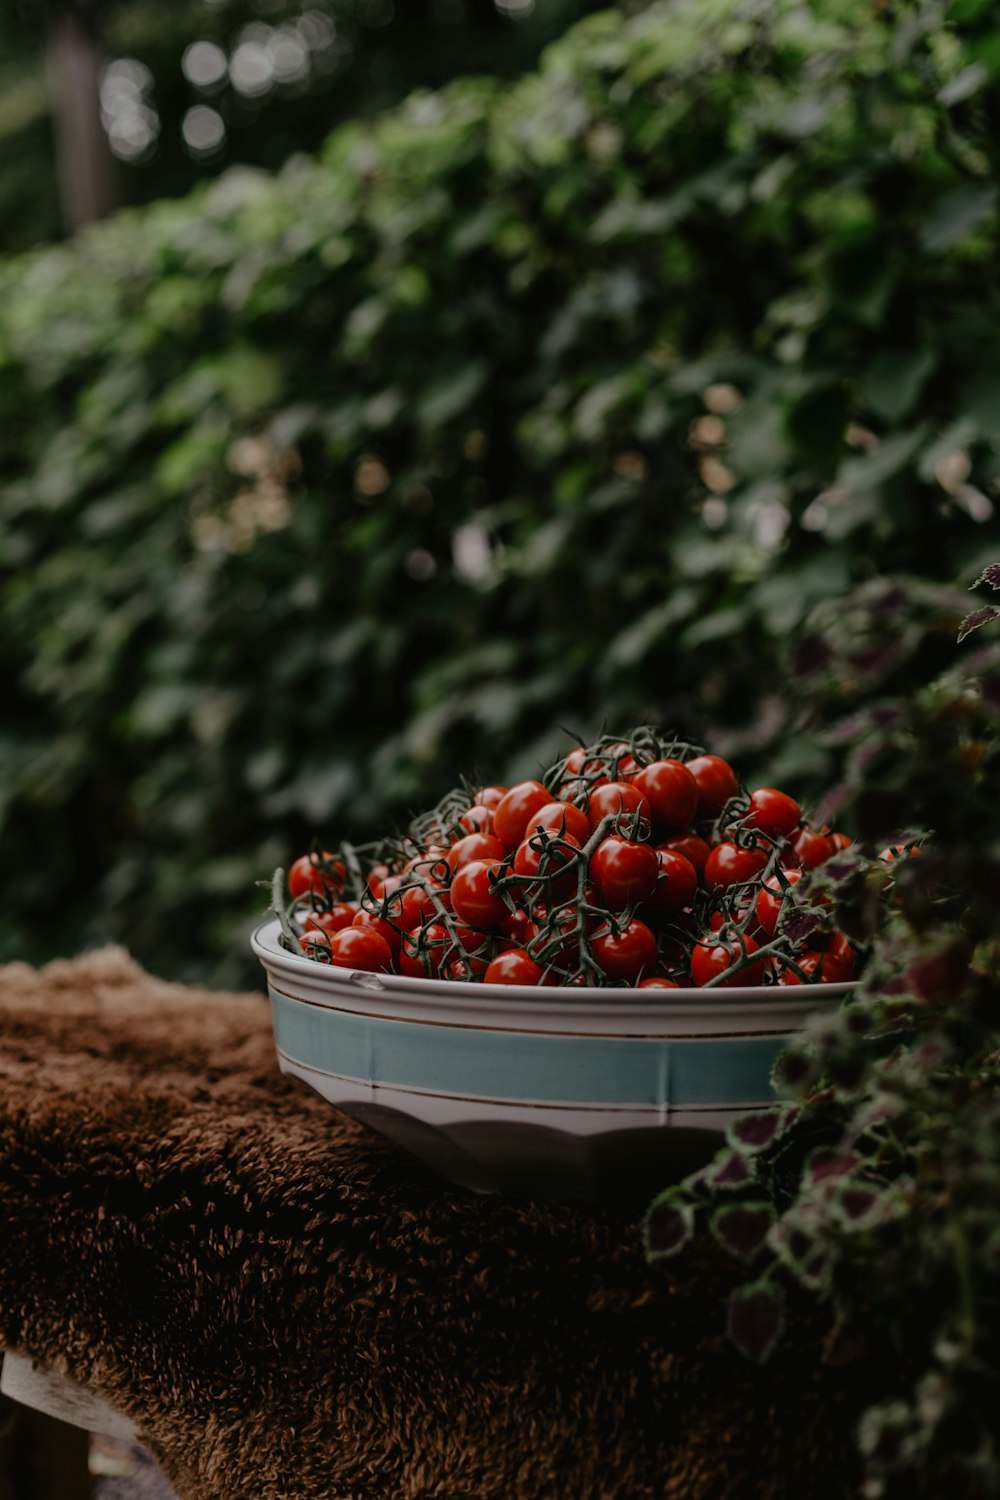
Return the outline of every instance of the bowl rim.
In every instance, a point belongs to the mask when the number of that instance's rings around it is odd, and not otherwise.
[[[251,948],[270,976],[273,971],[291,980],[305,981],[311,989],[341,990],[346,986],[383,994],[396,1001],[450,1001],[492,1012],[506,1001],[527,1002],[543,1000],[546,1009],[567,1013],[620,1014],[623,1001],[653,1016],[666,1010],[688,1010],[694,1005],[705,1008],[717,1006],[752,1010],[757,1007],[788,1008],[789,1012],[830,1005],[853,993],[860,986],[858,980],[788,986],[762,985],[640,989],[632,987],[553,986],[545,987],[420,978],[395,974],[377,974],[319,962],[302,954],[293,954],[279,944],[281,925],[278,917],[268,916],[255,927],[250,938]]]

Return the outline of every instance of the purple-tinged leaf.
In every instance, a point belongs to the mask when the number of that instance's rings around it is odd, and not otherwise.
[[[786,1109],[772,1108],[754,1111],[741,1116],[729,1127],[728,1136],[731,1145],[738,1151],[753,1153],[763,1150],[777,1140],[788,1126],[792,1112]]]
[[[858,1165],[861,1159],[857,1152],[824,1146],[813,1150],[807,1160],[804,1171],[805,1182],[809,1186],[814,1186],[828,1178],[847,1175]]]
[[[652,1260],[669,1257],[679,1252],[692,1237],[694,1229],[694,1209],[692,1205],[677,1200],[670,1192],[654,1202],[647,1213],[645,1228],[645,1240],[647,1257]]]
[[[744,1186],[752,1180],[752,1174],[746,1156],[736,1150],[719,1156],[709,1170],[708,1182],[715,1188],[732,1189]]]
[[[725,1205],[715,1211],[710,1221],[710,1229],[717,1241],[735,1257],[750,1262],[765,1245],[768,1233],[774,1221],[773,1211],[769,1205],[764,1203],[740,1203]]]
[[[783,1332],[785,1320],[785,1299],[781,1288],[766,1280],[740,1289],[731,1294],[728,1307],[728,1331],[733,1342],[744,1355],[759,1363],[764,1363],[770,1357]]]
[[[985,583],[989,585],[995,590],[1000,590],[1000,563],[996,563],[987,566],[982,572],[974,585],[972,585],[973,588]]]
[[[989,622],[1000,618],[1000,609],[990,605],[985,605],[965,616],[960,626],[957,639],[960,643],[973,632]]]

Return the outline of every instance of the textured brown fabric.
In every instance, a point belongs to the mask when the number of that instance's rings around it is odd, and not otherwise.
[[[820,1371],[812,1352],[784,1354],[763,1373],[739,1360],[720,1334],[723,1292],[717,1268],[676,1289],[643,1259],[637,1222],[593,1209],[476,1198],[452,1187],[277,1073],[265,999],[201,992],[153,980],[116,948],[41,969],[0,968],[0,1344],[38,1356],[129,1414],[184,1500],[628,1500],[692,1500],[839,1496],[855,1493],[850,1428],[858,1395],[853,1383]]]

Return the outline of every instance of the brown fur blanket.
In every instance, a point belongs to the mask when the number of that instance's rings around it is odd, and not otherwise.
[[[34,970],[19,964],[0,969],[0,1345],[37,1356],[133,1417],[161,1466],[184,1500],[649,1500],[850,1495],[856,1484],[850,1434],[859,1393],[801,1348],[782,1355],[763,1374],[733,1353],[721,1332],[723,1287],[709,1257],[700,1281],[672,1288],[662,1269],[646,1265],[635,1219],[594,1209],[476,1198],[449,1185],[278,1074],[265,999],[198,991],[153,980],[116,948]]]

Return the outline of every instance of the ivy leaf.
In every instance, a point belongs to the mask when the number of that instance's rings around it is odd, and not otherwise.
[[[780,1287],[767,1279],[736,1290],[730,1297],[728,1307],[728,1332],[734,1344],[744,1355],[758,1363],[764,1364],[773,1352],[785,1327],[785,1297]]]

